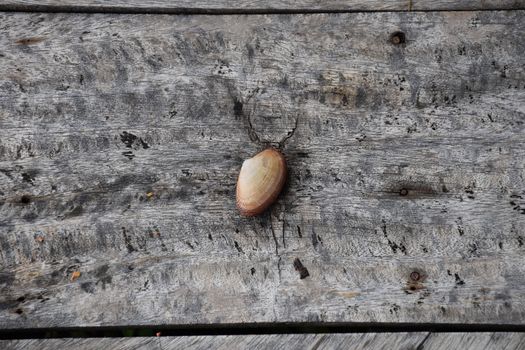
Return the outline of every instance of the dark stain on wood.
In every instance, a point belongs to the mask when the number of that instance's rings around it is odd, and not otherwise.
[[[397,253],[398,250],[402,252],[405,255],[407,255],[407,251],[406,247],[404,243],[405,238],[403,236],[402,238],[403,242],[397,243],[391,240],[388,236],[386,225],[386,221],[384,220],[383,219],[381,228],[384,236],[387,240],[387,242],[393,253]]]
[[[238,117],[241,116],[242,116],[243,110],[243,103],[235,99],[233,109],[234,115]]]
[[[27,194],[25,194],[20,197],[20,203],[25,204],[29,204],[31,201],[31,196]]]
[[[103,289],[106,289],[106,284],[108,284],[112,283],[112,277],[111,275],[107,273],[109,269],[109,265],[105,264],[99,267],[98,267],[96,271],[95,272],[95,276],[98,280],[97,279],[96,285],[101,284]]]
[[[9,286],[14,282],[15,278],[15,273],[7,271],[3,272],[0,272],[0,285]]]
[[[34,280],[35,285],[41,288],[44,288],[57,285],[58,284],[65,279],[65,278],[67,274],[67,266],[63,266],[57,270],[52,271],[51,274],[46,274],[35,277]]]
[[[27,38],[23,38],[16,40],[16,44],[21,45],[32,45],[37,44],[45,40],[45,37],[29,37]]]
[[[28,183],[33,186],[34,186],[34,177],[29,173],[25,172],[20,175],[22,175],[22,179],[23,181]]]
[[[126,152],[122,152],[122,156],[123,155],[130,160],[132,160],[135,156],[132,151],[124,151]]]
[[[78,206],[73,206],[70,211],[67,212],[64,216],[64,218],[70,218],[79,216],[83,214],[83,209],[82,205],[76,205]]]
[[[84,292],[92,294],[94,293],[96,288],[96,284],[94,282],[90,281],[86,282],[84,282],[80,284],[80,287]]]
[[[120,138],[127,148],[138,148],[142,147],[144,149],[148,149],[149,147],[148,143],[143,140],[142,138],[135,135],[129,132],[125,131],[120,134]]]
[[[136,250],[134,247],[131,243],[131,239],[127,232],[125,227],[122,227],[122,233],[124,240],[124,242],[128,252],[129,253],[135,252]]]
[[[299,272],[300,278],[301,279],[303,279],[309,276],[309,273],[307,269],[302,263],[299,258],[295,258],[294,262],[293,263],[294,269]]]
[[[311,236],[312,244],[315,250],[317,247],[319,242],[317,234],[314,232],[312,232]]]
[[[239,253],[244,253],[242,249],[237,241],[234,241],[235,248],[236,248]]]
[[[454,273],[454,276],[456,285],[460,286],[465,284],[465,283],[460,277],[457,273]]]
[[[439,196],[440,192],[431,185],[420,182],[401,182],[403,183],[394,185],[390,188],[385,191],[390,196],[393,194],[397,194],[398,196],[407,198],[408,199],[424,199]]]

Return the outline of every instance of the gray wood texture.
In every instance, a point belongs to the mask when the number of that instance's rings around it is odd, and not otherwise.
[[[232,16],[197,16],[82,14],[0,14],[0,253],[0,323],[3,328],[72,326],[296,321],[317,322],[443,322],[521,324],[525,316],[525,71],[525,11],[493,12],[380,13]],[[281,145],[291,171],[286,190],[268,213],[258,218],[241,218],[235,208],[235,182],[242,161],[268,144]],[[298,257],[310,275],[302,280],[292,262]],[[407,42],[394,46],[389,37],[401,30]]]
[[[252,12],[299,11],[394,11],[449,10],[498,10],[525,9],[525,0],[391,0],[387,1],[381,0],[291,0],[114,0],[110,1],[102,0],[88,0],[80,2],[75,0],[0,0],[0,10],[43,11],[74,11],[79,12],[83,11],[96,12],[112,11],[121,12],[125,11],[136,12],[159,12],[174,13],[211,12],[216,13],[227,12],[254,13]]]
[[[342,349],[363,350],[446,350],[454,349],[469,350],[525,350],[525,333],[422,333],[367,333],[345,334],[300,334],[278,335],[211,336],[168,337],[150,338],[129,338],[39,339],[0,341],[0,347],[5,350],[28,350],[35,349],[44,350],[67,349],[92,350],[101,349],[124,350],[153,349],[165,350],[172,349],[185,349],[198,350],[217,349],[221,350],[238,349],[328,350]]]
[[[418,345],[424,342],[427,337],[428,333],[358,333],[356,334],[305,334],[271,335],[221,336],[160,337],[156,338],[120,338],[82,339],[58,339],[24,340],[0,341],[1,348],[5,350],[38,349],[42,350],[71,349],[93,350],[98,349],[160,349],[164,350],[171,349],[190,349],[195,350],[218,349],[222,350],[239,349],[313,350],[350,348],[354,350],[368,349],[373,350],[401,350],[416,349]]]
[[[428,338],[424,341],[423,346],[417,350],[427,350],[431,349],[440,350],[454,349],[475,350],[481,349],[488,350],[521,350],[525,349],[525,333],[431,333]]]

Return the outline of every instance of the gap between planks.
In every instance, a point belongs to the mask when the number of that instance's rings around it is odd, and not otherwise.
[[[19,339],[68,338],[117,338],[122,337],[167,336],[171,337],[214,336],[281,335],[300,334],[366,334],[411,333],[422,332],[430,334],[495,332],[508,333],[525,333],[525,325],[513,324],[465,324],[443,323],[355,323],[333,322],[326,323],[312,322],[301,322],[293,323],[273,322],[275,323],[216,324],[168,325],[118,326],[94,327],[61,327],[14,329],[0,329],[0,340]]]

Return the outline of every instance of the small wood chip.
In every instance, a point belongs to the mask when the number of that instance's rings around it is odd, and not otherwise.
[[[153,192],[147,192],[146,195],[148,199],[152,198],[154,194]]]
[[[74,271],[71,276],[71,279],[70,279],[72,282],[79,278],[81,275],[80,271]]]

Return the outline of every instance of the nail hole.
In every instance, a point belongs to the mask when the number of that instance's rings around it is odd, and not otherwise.
[[[416,289],[416,287],[415,286],[411,286],[409,289],[412,291],[415,291]]]
[[[416,281],[418,281],[421,277],[421,276],[417,271],[413,271],[410,275],[411,280]]]
[[[406,38],[404,33],[399,31],[396,31],[398,32],[394,32],[390,37],[391,44],[398,45],[406,43]]]
[[[15,310],[16,313],[20,315],[21,314],[23,313],[23,310],[19,308]]]
[[[407,196],[408,194],[408,190],[406,188],[402,188],[399,192],[399,195],[402,196]]]
[[[20,202],[24,204],[27,204],[31,202],[31,199],[29,195],[22,195],[20,199]]]
[[[26,299],[24,298],[26,297],[22,296],[18,298],[17,299],[18,302],[22,302]]]

